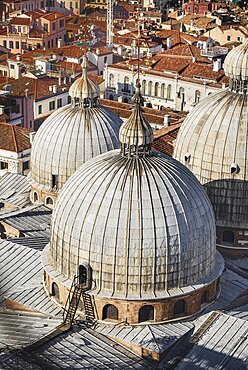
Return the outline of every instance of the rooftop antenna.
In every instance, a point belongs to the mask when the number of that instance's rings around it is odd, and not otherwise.
[[[113,30],[114,32],[113,18],[114,4],[114,0],[106,0],[108,1],[107,8],[107,43],[106,41],[107,47],[111,50],[113,47]]]

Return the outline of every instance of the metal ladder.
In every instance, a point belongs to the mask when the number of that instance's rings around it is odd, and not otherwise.
[[[87,293],[87,289],[77,282],[79,280],[77,276],[75,276],[72,283],[68,296],[67,301],[65,307],[63,318],[63,323],[72,326],[80,301],[81,296],[82,294],[83,299],[86,321],[89,322],[93,322],[95,318],[94,308],[93,305],[91,296]],[[65,308],[68,306],[68,309]]]

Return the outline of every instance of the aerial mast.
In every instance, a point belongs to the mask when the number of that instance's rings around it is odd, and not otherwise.
[[[107,0],[107,43],[106,41],[108,49],[112,49],[113,45],[113,31],[114,27],[113,22],[113,16],[114,4],[114,0]]]

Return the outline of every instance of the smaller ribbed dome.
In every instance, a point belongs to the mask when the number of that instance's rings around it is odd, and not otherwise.
[[[141,105],[144,100],[141,94],[140,89],[140,84],[138,81],[136,87],[136,92],[133,98],[134,104],[135,104],[132,112],[128,120],[121,126],[119,136],[123,155],[134,156],[147,155],[150,151],[153,140],[153,132],[151,127],[149,123],[143,115],[143,110]]]
[[[71,86],[69,90],[69,94],[72,98],[72,100],[77,99],[80,101],[78,102],[83,102],[85,99],[94,101],[99,95],[99,89],[96,83],[87,76],[87,60],[85,56],[83,57],[82,68],[82,76],[75,81]]]
[[[226,76],[230,78],[231,79],[241,81],[247,81],[248,79],[248,39],[246,39],[246,41],[242,44],[230,51],[227,56],[224,63],[224,69]]]

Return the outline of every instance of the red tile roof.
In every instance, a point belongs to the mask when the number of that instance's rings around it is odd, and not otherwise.
[[[1,149],[18,153],[28,149],[31,147],[29,133],[30,135],[30,130],[27,129],[22,127],[12,125],[7,123],[1,122],[0,123],[0,149]]]

